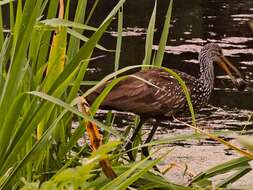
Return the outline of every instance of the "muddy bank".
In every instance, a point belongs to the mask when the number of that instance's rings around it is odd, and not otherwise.
[[[151,148],[151,152],[160,149],[159,154],[167,151],[172,150],[169,154],[158,166],[162,171],[171,164],[178,165],[171,169],[165,174],[166,178],[172,182],[186,185],[192,177],[217,165],[241,156],[240,154],[216,141],[207,137],[200,140],[192,139],[187,139],[182,141],[178,141],[174,143],[168,143],[155,147]],[[221,138],[233,144],[243,148],[236,140],[236,136],[239,134],[244,134],[251,135],[253,132],[252,110],[233,109],[224,107],[220,108],[209,105],[205,108],[199,111],[196,118],[198,127],[210,133],[218,133]],[[161,122],[160,126],[157,131],[154,140],[168,139],[183,135],[195,134],[194,130],[178,122],[168,120]],[[115,129],[123,133],[128,126],[133,124],[134,115],[130,113],[125,113],[115,112],[116,116],[115,123]],[[235,183],[230,186],[234,188],[242,188],[253,187],[253,171],[251,171]],[[154,122],[151,120],[144,125],[144,129],[143,131],[144,135],[143,140],[146,137]],[[212,178],[212,181],[217,184],[233,173],[229,173]],[[191,123],[191,117],[179,117],[180,120]],[[100,119],[104,118],[106,112],[103,111],[98,114]],[[253,162],[251,162],[251,166],[253,167]],[[187,167],[187,172],[185,173]]]

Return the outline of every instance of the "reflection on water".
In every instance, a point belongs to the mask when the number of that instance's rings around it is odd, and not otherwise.
[[[135,28],[129,27],[125,28],[124,28],[122,32],[122,36],[124,37],[129,36],[141,36],[146,35],[147,32],[146,29],[142,28],[134,27]],[[111,31],[110,34],[115,37],[119,36],[117,35],[118,33],[114,31]]]

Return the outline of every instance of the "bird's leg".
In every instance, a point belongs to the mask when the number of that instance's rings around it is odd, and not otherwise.
[[[150,132],[148,137],[147,138],[145,142],[145,144],[149,143],[152,139],[159,125],[160,122],[157,118],[156,121],[152,129],[151,128],[151,132]],[[142,152],[145,157],[149,157],[150,160],[152,160],[151,156],[150,158],[149,155],[150,157],[148,146],[146,146],[142,148]],[[160,172],[160,171],[156,165],[154,165],[153,168],[155,171]]]
[[[130,159],[130,160],[134,161],[135,159],[132,153],[133,152],[128,150],[132,149],[132,146],[133,142],[142,126],[144,122],[144,119],[142,118],[140,118],[140,120],[135,130],[134,131],[134,132],[130,139],[127,143],[126,145],[126,149],[128,156]]]
[[[159,125],[160,121],[158,120],[157,119],[150,133],[149,132],[149,136],[147,138],[145,142],[145,144],[149,143],[152,139]],[[150,156],[148,148],[148,146],[146,146],[142,148],[142,152],[145,157],[146,157]]]

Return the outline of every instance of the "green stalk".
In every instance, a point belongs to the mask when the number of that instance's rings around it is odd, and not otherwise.
[[[123,7],[121,7],[118,13],[118,25],[117,38],[116,49],[115,58],[114,71],[117,71],[119,68],[119,64],[121,51],[122,37],[123,21]]]

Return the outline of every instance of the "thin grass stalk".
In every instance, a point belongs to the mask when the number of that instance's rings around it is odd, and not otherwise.
[[[38,15],[43,15],[44,11],[46,10],[48,3],[49,0],[44,0],[42,6],[41,4],[40,14]],[[38,20],[40,19],[39,17]]]
[[[34,27],[31,37],[31,42],[29,48],[29,52],[28,57],[31,61],[32,78],[33,85],[32,89],[36,89],[40,84],[43,77],[43,74],[46,69],[46,67],[38,68],[38,62],[37,62],[41,46],[37,44],[42,44],[43,37],[45,33],[45,31],[39,30],[35,28]],[[38,80],[36,80],[38,77],[38,73],[41,72],[41,74]],[[41,70],[42,68],[42,72]]]
[[[4,28],[3,23],[2,10],[2,6],[0,6],[0,50],[1,52],[4,41]]]
[[[85,19],[86,8],[87,4],[87,0],[79,0],[77,5],[77,9],[75,15],[74,22],[79,23],[83,23]],[[75,53],[79,50],[80,44],[80,40],[75,38],[74,36],[70,36],[70,39],[68,44],[67,57],[68,58],[67,62],[72,59]],[[81,29],[74,29],[77,33],[81,33],[84,31]]]
[[[49,49],[50,49],[50,45],[51,31],[46,31],[43,35],[42,39],[41,40],[41,45],[39,50],[38,59],[36,65],[36,70],[37,70],[44,67],[47,62]],[[59,1],[57,0],[51,0],[50,2],[49,0],[49,5],[47,15],[47,17],[45,18],[50,19],[56,17],[57,13],[58,5]]]
[[[22,0],[18,0],[17,9],[16,13],[15,26],[11,29],[13,34],[13,39],[11,53],[11,60],[9,61],[13,62],[14,57],[15,59],[15,55],[16,49],[17,49],[19,44],[17,42],[19,38],[19,34],[21,33],[22,35],[21,28],[21,23],[23,18],[22,7],[23,5]]]
[[[122,38],[123,22],[123,6],[122,6],[119,11],[118,14],[118,23],[117,34],[116,51],[115,56],[114,67],[114,71],[117,71],[119,69],[119,65],[121,50]]]
[[[71,35],[71,36],[76,38],[77,39],[82,40],[80,41],[86,42],[90,39],[89,38],[83,35],[72,29],[68,28],[67,29],[67,33]],[[107,49],[104,47],[98,44],[97,43],[95,47],[103,51],[112,52],[114,52],[114,50],[111,50]],[[104,56],[103,54],[102,56]]]
[[[151,64],[151,60],[152,52],[153,42],[155,27],[156,13],[157,5],[157,1],[155,1],[155,3],[151,17],[149,23],[147,33],[145,47],[145,56],[143,60],[143,64],[145,65],[149,65]]]
[[[159,47],[156,55],[155,64],[157,66],[161,66],[162,64],[163,59],[164,55],[165,45],[166,47],[167,40],[169,33],[170,24],[172,12],[173,2],[173,0],[170,0],[170,3],[166,14],[166,18],[165,20],[163,29],[161,37],[159,44]]]
[[[69,20],[69,13],[71,9],[70,6],[71,4],[71,0],[67,0],[65,8],[64,20]]]
[[[8,35],[7,35],[2,46],[0,53],[0,90],[2,93],[5,80],[6,74],[5,68],[4,70],[6,64],[5,64],[7,60],[6,56],[8,51],[11,39],[12,38]],[[1,98],[1,94],[0,96]]]
[[[242,168],[234,174],[231,176],[225,179],[224,181],[217,185],[217,188],[223,188],[228,187],[226,186],[235,182],[242,177],[249,173],[252,169],[249,165],[248,167],[244,167]]]
[[[13,1],[9,2],[9,16],[10,20],[9,21],[10,29],[13,30],[14,26],[15,17],[14,14],[14,10]]]
[[[79,68],[80,68],[79,72],[75,79],[72,87],[71,88],[68,96],[66,102],[71,102],[76,96],[79,90],[81,82],[82,81],[87,70],[88,64],[89,62],[88,61],[84,61],[80,66]]]
[[[206,132],[195,126],[190,125],[185,122],[179,120],[175,118],[174,118],[176,121],[182,123],[187,126],[196,130],[201,133],[202,133],[215,140],[230,148],[243,155],[244,156],[245,156],[253,160],[253,153],[250,152],[242,149],[222,139],[212,134]]]
[[[251,159],[247,157],[240,157],[221,164],[215,166],[211,168],[206,171],[200,173],[199,175],[195,176],[189,184],[189,185],[196,184],[203,180],[222,174],[235,170],[239,170],[240,171],[244,170],[244,168],[250,168],[249,162]]]
[[[95,1],[90,12],[89,13],[86,20],[85,19],[85,24],[88,24],[92,16],[93,15],[96,8],[99,2],[99,0],[95,0]]]

